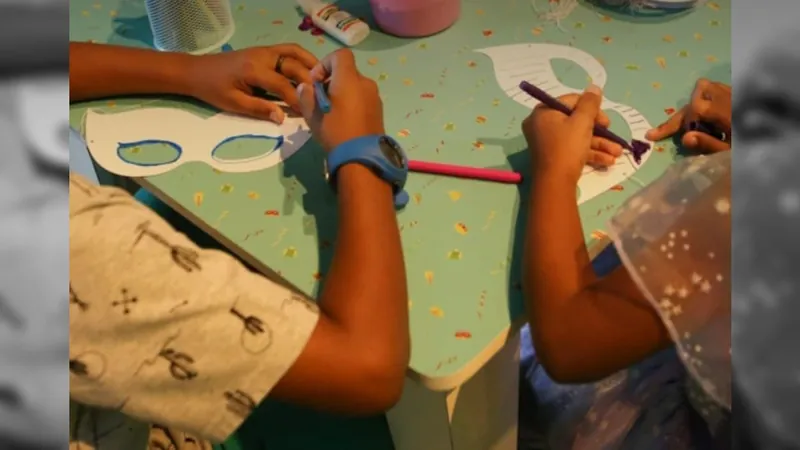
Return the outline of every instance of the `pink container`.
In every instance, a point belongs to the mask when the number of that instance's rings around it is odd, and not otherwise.
[[[460,15],[461,0],[369,0],[375,20],[382,31],[400,37],[420,37],[429,36],[441,32],[453,25]]]

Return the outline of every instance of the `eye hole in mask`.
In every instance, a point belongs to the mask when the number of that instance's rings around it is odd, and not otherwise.
[[[249,135],[232,136],[218,143],[211,153],[213,159],[223,162],[236,162],[249,160],[269,154],[280,149],[284,142],[284,136],[278,136],[274,137],[249,134]]]

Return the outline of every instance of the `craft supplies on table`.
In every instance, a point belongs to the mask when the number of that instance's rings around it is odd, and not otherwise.
[[[153,42],[157,50],[183,52],[193,54],[204,54],[217,50],[229,41],[235,31],[235,24],[233,19],[229,0],[191,0],[179,1],[145,0],[145,6],[153,37]]]
[[[424,37],[439,33],[451,27],[459,18],[461,11],[461,0],[370,0],[373,15],[380,29],[385,32],[400,37]]]
[[[327,33],[343,44],[349,46],[354,46],[359,44],[368,37],[370,30],[369,26],[365,22],[340,8],[334,4],[325,2],[318,0],[296,0],[303,12],[309,16],[314,25]]]

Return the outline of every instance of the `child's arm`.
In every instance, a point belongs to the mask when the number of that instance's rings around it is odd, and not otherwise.
[[[390,408],[399,398],[408,362],[408,328],[404,270],[398,242],[377,244],[381,234],[362,232],[366,226],[397,232],[390,188],[367,170],[353,165],[354,172],[342,172],[339,187],[343,211],[351,217],[342,218],[338,246],[351,246],[348,254],[337,248],[336,271],[327,276],[339,289],[326,288],[318,307],[313,301],[249,270],[226,252],[201,249],[121,189],[95,186],[75,175],[70,176],[70,396],[86,405],[120,410],[140,421],[174,427],[218,442],[227,438],[268,394],[282,400],[350,414],[374,414]],[[353,208],[368,210],[367,204],[379,212],[354,214]],[[354,238],[375,249],[365,250]]]
[[[195,56],[179,53],[168,53],[151,50],[111,45],[71,42],[69,47],[70,67],[70,101],[80,101],[117,95],[162,94],[189,95],[189,77],[188,67]]]
[[[550,376],[557,382],[588,382],[598,380],[628,366],[669,345],[670,339],[657,313],[646,301],[624,267],[620,267],[602,279],[595,276],[585,244],[574,187],[562,178],[542,175],[533,179],[531,188],[528,221],[526,227],[523,277],[532,334],[538,357]]]

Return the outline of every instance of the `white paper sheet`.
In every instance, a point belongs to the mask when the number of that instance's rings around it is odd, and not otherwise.
[[[552,44],[508,44],[507,45],[475,50],[486,55],[492,60],[497,81],[508,97],[528,108],[533,108],[540,102],[519,89],[519,83],[525,80],[544,90],[554,98],[571,93],[579,94],[583,91],[563,85],[557,78],[551,64],[553,60],[561,59],[571,61],[581,66],[596,85],[604,87],[607,81],[607,74],[603,66],[591,55],[574,47]],[[600,170],[586,167],[578,185],[580,192],[578,199],[579,205],[607,191],[612,187],[623,182],[633,175],[640,168],[629,154],[618,159],[616,165],[605,170]],[[629,126],[632,139],[650,142],[644,137],[651,125],[644,116],[631,106],[613,102],[604,97],[602,105],[603,110],[611,110],[617,112]],[[646,152],[642,159],[642,165],[646,162],[651,152]]]
[[[129,177],[144,177],[158,175],[174,169],[187,162],[203,162],[223,172],[247,172],[263,170],[278,164],[297,152],[310,138],[308,127],[303,118],[289,117],[280,125],[267,121],[247,118],[226,113],[220,113],[207,118],[176,108],[142,108],[118,113],[100,113],[93,110],[87,110],[85,124],[85,139],[93,159],[102,167],[112,173]],[[122,151],[126,148],[154,143],[168,144],[177,150],[177,159],[161,164],[147,165],[126,161],[122,156]],[[265,153],[245,159],[226,160],[215,157],[215,151],[223,144],[237,138],[265,138]],[[282,143],[275,150],[271,151],[281,139]]]

